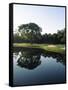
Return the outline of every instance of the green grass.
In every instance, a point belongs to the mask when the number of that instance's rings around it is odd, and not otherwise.
[[[56,45],[52,44],[37,44],[25,43],[14,43],[13,46],[16,47],[24,47],[33,48],[37,48],[49,51],[59,53],[64,53],[65,52],[64,45],[60,44],[54,44]]]

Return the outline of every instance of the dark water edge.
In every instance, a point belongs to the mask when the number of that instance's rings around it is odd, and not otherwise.
[[[15,86],[24,85],[24,86],[27,85],[34,85],[38,84],[36,85],[45,84],[54,84],[65,83],[66,81],[66,70],[65,72],[66,68],[65,69],[66,65],[66,61],[65,54],[61,54],[49,52],[39,49],[35,49],[29,48],[31,49],[27,48],[14,48],[14,55],[15,55],[14,58],[15,58],[14,61],[14,66],[13,64],[14,68],[14,84]],[[18,56],[20,57],[18,59],[16,58],[15,57],[19,57]]]

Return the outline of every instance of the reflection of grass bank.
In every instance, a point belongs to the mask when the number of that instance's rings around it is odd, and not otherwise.
[[[45,50],[54,52],[59,53],[64,53],[65,50],[64,45],[60,44],[53,45],[51,44],[37,44],[25,43],[14,43],[13,46],[16,47],[24,47],[33,48],[37,48],[44,49]]]

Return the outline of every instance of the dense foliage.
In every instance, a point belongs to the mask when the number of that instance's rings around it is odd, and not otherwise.
[[[65,43],[66,39],[66,37],[65,33],[66,35],[66,30],[65,29],[61,30],[58,30],[57,33],[52,34],[50,33],[48,34],[46,33],[42,35],[41,32],[42,31],[41,26],[40,28],[37,24],[33,23],[28,23],[30,24],[23,24],[18,27],[19,28],[17,33],[14,34],[14,43],[24,43],[22,42],[26,43],[24,42],[29,43],[27,42],[32,43],[44,43],[57,44],[65,44],[66,42]]]
[[[66,37],[65,33],[66,35],[66,30],[64,29],[62,30],[58,30],[57,33],[51,34],[47,34],[46,32],[43,36],[42,34],[42,42],[44,43],[48,43],[61,44],[65,44],[66,42]]]

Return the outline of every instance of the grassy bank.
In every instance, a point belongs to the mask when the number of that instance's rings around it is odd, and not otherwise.
[[[60,44],[54,44],[56,45],[52,44],[37,44],[25,43],[14,43],[13,46],[16,47],[24,47],[33,48],[37,48],[45,50],[54,52],[59,53],[64,53],[65,50],[64,45]]]

